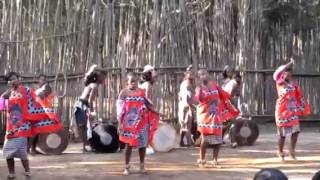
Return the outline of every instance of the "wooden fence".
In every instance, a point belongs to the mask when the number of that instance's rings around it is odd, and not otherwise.
[[[320,52],[319,0],[297,1],[230,0],[85,0],[1,0],[0,5],[0,72],[4,74],[9,71],[17,71],[24,75],[23,79],[30,83],[36,74],[43,73],[47,74],[53,81],[56,74],[62,72],[68,74],[67,95],[63,102],[63,119],[70,119],[72,115],[72,106],[82,90],[81,77],[91,64],[96,63],[107,70],[107,83],[100,90],[101,96],[96,104],[102,118],[111,119],[115,118],[115,100],[123,84],[123,74],[128,71],[139,71],[146,64],[151,64],[158,68],[160,74],[157,85],[157,106],[161,113],[165,114],[167,119],[173,119],[177,117],[177,93],[183,70],[188,64],[193,64],[196,69],[205,67],[209,69],[213,78],[218,79],[222,68],[226,65],[237,66],[244,74],[244,84],[242,92],[249,106],[250,115],[273,115],[276,96],[275,87],[272,77],[272,73],[276,67],[285,62],[285,57],[292,56],[298,60],[294,70],[298,74],[297,78],[313,108],[313,113],[319,116],[320,68],[319,56]],[[0,80],[0,93],[6,88],[4,82]],[[63,83],[59,81],[59,87],[63,88]]]

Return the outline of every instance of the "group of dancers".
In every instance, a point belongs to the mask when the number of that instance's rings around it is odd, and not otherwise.
[[[192,146],[194,142],[191,131],[195,120],[197,129],[201,137],[199,157],[197,163],[199,167],[210,165],[218,168],[218,157],[225,129],[233,130],[232,123],[239,115],[239,102],[241,98],[241,78],[240,73],[227,66],[224,70],[221,86],[211,78],[206,68],[195,72],[190,65],[184,74],[184,78],[181,84],[178,97],[179,103],[178,113],[181,137],[181,146]],[[0,96],[8,100],[6,140],[3,149],[3,154],[7,161],[9,172],[8,179],[15,179],[14,158],[20,158],[25,169],[27,178],[31,176],[27,155],[27,138],[32,136],[36,140],[37,133],[52,132],[62,127],[61,123],[53,111],[48,99],[52,91],[45,80],[40,87],[42,90],[34,91],[30,88],[19,84],[19,74],[11,72],[7,76],[9,89]],[[126,77],[126,87],[120,91],[116,104],[119,138],[122,143],[126,144],[124,175],[130,175],[130,160],[133,148],[138,148],[140,160],[140,173],[146,173],[144,164],[146,151],[148,147],[152,149],[152,139],[157,129],[159,122],[159,114],[155,105],[154,85],[157,79],[157,71],[150,65],[146,65],[138,78],[138,74],[130,72]],[[310,114],[310,106],[304,99],[300,88],[292,76],[293,58],[288,64],[280,66],[273,75],[277,88],[278,96],[275,113],[278,136],[278,154],[281,160],[285,160],[284,148],[285,137],[290,136],[291,140],[289,155],[295,160],[295,148],[300,130],[299,125],[299,117]],[[91,151],[90,146],[92,120],[96,113],[93,105],[98,93],[98,86],[104,83],[105,72],[94,64],[85,75],[84,82],[85,87],[75,106],[75,123],[82,137],[84,151]],[[213,149],[213,161],[206,161],[206,151],[209,144]],[[231,138],[231,146],[236,148],[236,142]],[[184,137],[187,144],[183,142]]]

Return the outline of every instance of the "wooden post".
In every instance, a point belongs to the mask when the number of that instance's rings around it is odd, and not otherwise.
[[[98,119],[100,119],[104,120],[103,116],[104,112],[103,107],[104,109],[104,101],[105,91],[105,87],[104,82],[103,84],[99,86],[98,91]],[[103,57],[102,59],[100,53],[98,53],[98,65],[99,67],[103,67]]]
[[[192,53],[192,61],[194,72],[197,73],[198,69],[198,64],[199,66],[198,62],[198,59],[196,55]]]
[[[121,82],[122,80],[121,84],[123,85],[122,83],[124,82],[126,74],[126,56],[125,52],[122,52],[120,57],[120,61],[121,75]],[[124,43],[123,46],[125,46]]]

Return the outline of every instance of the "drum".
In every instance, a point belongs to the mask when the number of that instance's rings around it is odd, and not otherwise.
[[[95,126],[94,125],[92,133],[91,146],[96,152],[105,153],[113,153],[118,151],[119,147],[119,138],[118,134],[117,129],[115,126],[106,124],[99,124]]]
[[[174,148],[176,147],[177,140],[178,136],[176,131],[172,125],[164,123],[160,123],[155,133],[152,141],[153,147],[156,151],[161,152],[168,152]]]
[[[37,143],[37,147],[45,154],[50,155],[58,155],[65,151],[68,145],[69,135],[68,131],[64,129],[61,129],[60,131],[53,133],[51,133],[39,134],[39,138]]]
[[[278,169],[274,168],[265,168],[261,169],[259,172],[258,171],[255,175],[253,179],[258,179],[256,180],[261,179],[261,180],[264,179],[270,179],[281,180],[279,179],[284,180],[288,180],[288,178],[283,172]]]
[[[253,145],[257,139],[259,135],[259,129],[257,125],[254,121],[245,119],[238,119],[231,125],[230,132],[229,136],[233,138],[234,138],[238,145],[242,146],[245,145]]]

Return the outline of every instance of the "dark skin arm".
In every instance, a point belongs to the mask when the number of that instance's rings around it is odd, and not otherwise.
[[[6,90],[4,93],[2,93],[0,97],[4,98],[5,99],[9,99],[11,93],[11,89]]]
[[[49,84],[45,84],[45,97],[49,96],[52,92],[52,89],[50,85]]]
[[[231,84],[233,85],[232,88],[231,93],[231,97],[240,96],[239,91],[240,85],[236,83]]]
[[[294,64],[294,59],[291,58],[289,63],[285,64],[285,65],[280,67],[275,71],[273,76],[275,77],[279,75],[278,74],[283,72],[287,69]]]
[[[126,88],[122,90],[121,90],[118,96],[118,100],[124,100],[126,98],[126,94],[127,90]],[[116,122],[121,122],[121,119],[117,119],[118,121]]]
[[[187,100],[187,102],[190,108],[194,109],[195,107],[193,103],[192,97],[193,93],[192,93],[190,98],[188,95]],[[192,85],[191,83],[188,83],[187,89],[189,92],[193,92]]]
[[[202,100],[201,89],[201,85],[197,87],[195,91],[195,96],[197,99],[197,101],[201,101]]]
[[[145,90],[146,95],[145,93],[147,99],[148,99],[149,102],[152,102],[152,88],[150,84],[149,83]]]
[[[126,91],[128,90],[124,89],[122,90],[121,90],[118,96],[118,100],[122,100],[126,98]]]
[[[151,104],[147,98],[145,99],[145,103],[147,107],[149,110],[158,114],[159,114],[152,104]]]
[[[151,100],[152,96],[152,88],[150,84],[146,87],[146,101],[145,103],[147,107],[149,110],[158,114],[159,114],[154,107]]]
[[[98,94],[98,86],[96,85],[92,85],[91,90],[89,95],[88,100],[90,107],[90,111],[93,112],[93,103],[96,98]]]

